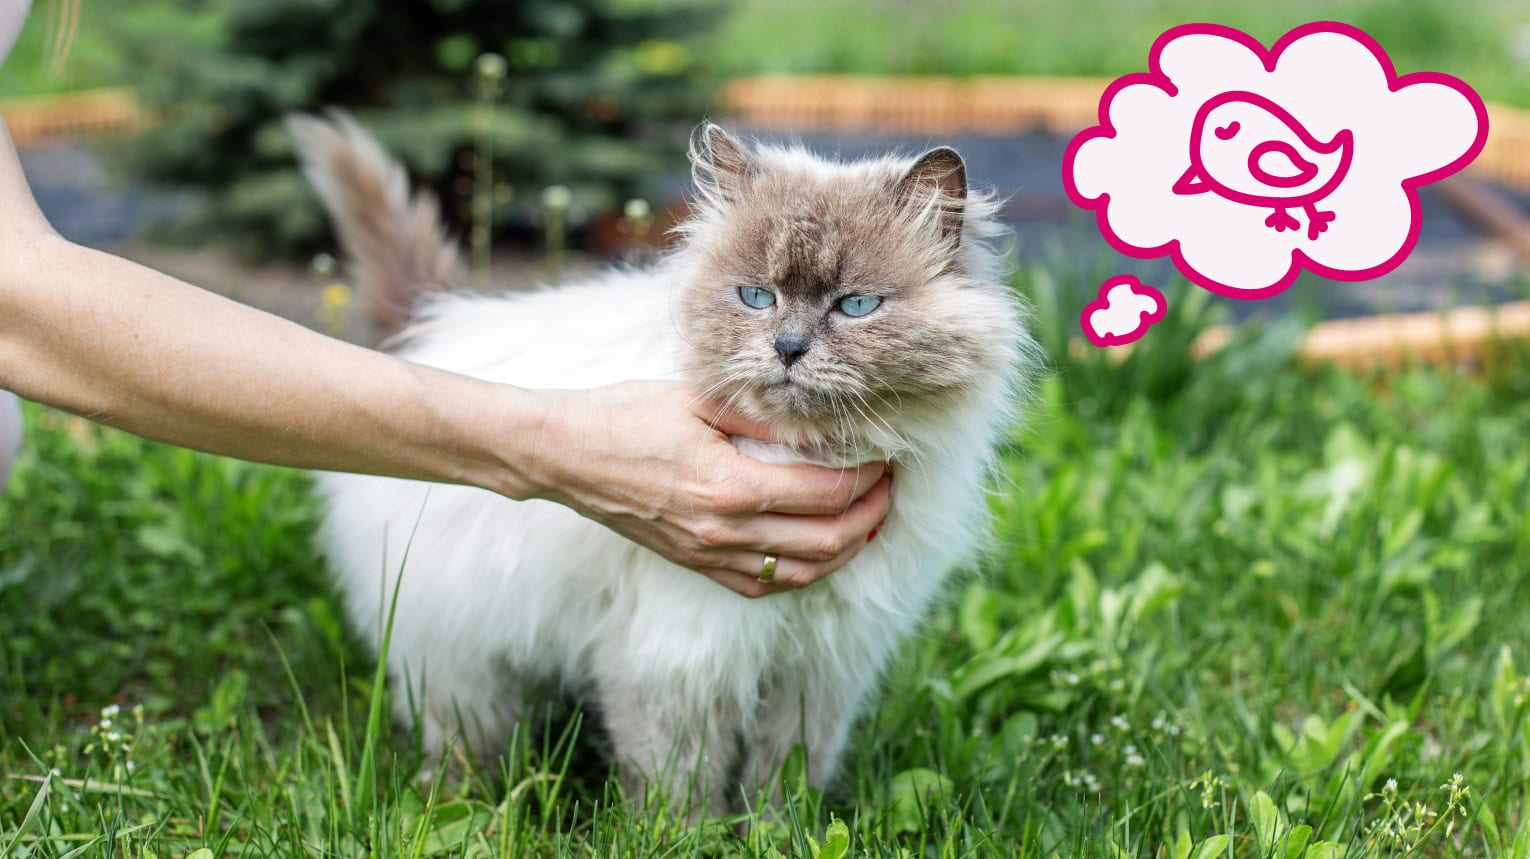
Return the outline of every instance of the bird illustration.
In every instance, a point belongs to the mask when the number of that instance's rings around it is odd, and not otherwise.
[[[1279,232],[1302,226],[1287,210],[1300,207],[1308,218],[1307,238],[1314,241],[1336,217],[1335,212],[1319,210],[1316,204],[1337,188],[1347,175],[1353,156],[1353,133],[1348,129],[1338,131],[1327,143],[1318,141],[1291,113],[1265,96],[1245,91],[1227,91],[1211,98],[1201,106],[1192,125],[1189,148],[1190,166],[1173,185],[1173,193],[1186,195],[1210,192],[1240,204],[1273,209],[1265,224]]]

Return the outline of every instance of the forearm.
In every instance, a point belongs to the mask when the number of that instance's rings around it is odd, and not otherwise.
[[[879,464],[845,473],[808,466],[775,466],[752,462],[727,441],[729,433],[771,439],[771,429],[722,410],[679,382],[629,382],[581,392],[529,391],[427,368],[328,338],[116,257],[78,247],[55,235],[33,199],[4,123],[0,119],[0,388],[159,440],[226,455],[289,466],[362,472],[481,486],[512,497],[556,500],[650,549],[750,597],[806,584],[846,563],[864,544],[890,504],[890,478]],[[781,560],[774,584],[758,579],[766,556]]]
[[[0,266],[0,388],[148,437],[216,453],[289,466],[366,472],[485,486],[519,498],[533,494],[525,469],[542,419],[544,397],[424,367],[325,337],[280,318],[232,302],[115,256],[85,249],[50,234],[9,244]]]

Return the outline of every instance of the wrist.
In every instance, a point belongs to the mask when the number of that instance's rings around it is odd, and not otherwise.
[[[475,422],[478,441],[474,472],[468,481],[514,500],[551,498],[559,484],[555,466],[548,455],[549,449],[557,444],[548,441],[558,433],[553,427],[561,410],[558,392],[522,388],[494,383],[483,383],[489,387],[485,401],[493,404],[485,416]]]
[[[552,393],[482,380],[405,361],[400,364],[406,367],[416,393],[412,400],[418,412],[427,419],[417,425],[422,434],[407,442],[424,457],[417,465],[423,479],[481,487],[517,501],[544,496],[546,483],[545,466],[538,461],[537,446],[554,406]]]

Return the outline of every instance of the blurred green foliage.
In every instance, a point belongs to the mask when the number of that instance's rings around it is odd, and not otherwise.
[[[162,122],[124,147],[119,163],[131,175],[159,186],[192,191],[199,202],[172,235],[187,242],[218,240],[255,255],[318,249],[326,233],[322,217],[298,171],[280,119],[288,113],[340,106],[351,111],[441,197],[447,218],[460,228],[470,220],[475,143],[484,137],[493,143],[493,220],[498,225],[531,218],[541,188],[555,182],[572,189],[575,215],[587,214],[638,193],[644,180],[680,163],[682,135],[649,133],[685,129],[701,114],[707,93],[697,52],[685,41],[711,18],[710,7],[691,3],[637,9],[602,0],[433,0],[401,4],[374,0],[225,0],[209,5],[185,0],[180,27],[133,28],[125,43],[127,76]],[[474,63],[483,53],[503,56],[505,75],[493,96],[486,98]],[[678,129],[663,125],[668,120],[684,121]]]
[[[1212,22],[1238,27],[1268,45],[1302,22],[1337,19],[1360,27],[1381,42],[1401,72],[1432,70],[1454,74],[1477,88],[1485,98],[1530,106],[1530,6],[1511,0],[1290,0],[1278,3],[1231,3],[1214,0],[965,0],[955,3],[927,3],[916,0],[742,0],[729,15],[715,44],[718,67],[728,74],[797,73],[1059,75],[1113,76],[1143,70],[1152,40],[1170,27],[1189,22]]]

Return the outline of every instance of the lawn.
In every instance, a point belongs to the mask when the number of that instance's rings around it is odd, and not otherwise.
[[[1400,71],[1440,70],[1463,78],[1488,98],[1530,107],[1530,8],[1511,0],[1293,0],[1280,3],[1228,3],[1221,0],[966,0],[950,4],[898,0],[721,0],[719,30],[695,49],[708,67],[727,76],[767,73],[1116,75],[1142,70],[1152,39],[1171,26],[1192,21],[1211,21],[1240,27],[1268,44],[1293,27],[1310,20],[1343,20],[1370,32],[1391,54]],[[218,14],[173,0],[136,0],[118,3],[84,3],[75,49],[60,75],[46,69],[46,4],[40,2],[0,80],[0,98],[121,84],[128,80],[122,46],[133,39],[150,45],[165,31],[216,28]],[[693,4],[699,0],[610,0],[616,7]]]
[[[34,0],[34,7],[11,55],[0,71],[0,99],[121,85],[126,84],[124,46],[131,39],[152,45],[157,33],[205,25],[206,15],[196,13],[173,0],[127,0],[110,3],[81,1],[79,22],[66,61],[54,69],[49,62],[56,18],[46,0]]]
[[[1362,27],[1387,49],[1401,72],[1431,70],[1452,73],[1478,88],[1484,97],[1530,106],[1530,8],[1505,0],[1289,0],[1279,3],[1231,3],[1214,0],[964,0],[958,3],[921,3],[908,0],[743,0],[732,5],[708,58],[728,74],[821,73],[1115,76],[1144,69],[1149,45],[1164,30],[1186,22],[1213,22],[1239,27],[1268,45],[1294,27],[1313,20],[1340,20]]]
[[[1063,340],[1077,325],[1045,273],[1025,276],[1053,362],[1028,428],[1016,433],[994,509],[997,546],[981,570],[971,571],[903,652],[853,737],[843,780],[824,796],[804,789],[792,766],[783,778],[792,803],[739,839],[726,822],[690,829],[619,802],[597,731],[577,718],[550,718],[514,743],[499,768],[416,787],[414,743],[375,718],[374,664],[345,630],[311,538],[317,510],[304,475],[165,448],[34,407],[30,446],[0,509],[0,854],[11,856],[290,856],[1209,856],[1272,857],[1530,855],[1530,625],[1530,358],[1517,349],[1478,376],[1425,368],[1369,378],[1294,364],[1294,325],[1247,331],[1236,349],[1194,365],[1184,355],[1206,312],[1187,287],[1170,296],[1171,314],[1123,364],[1069,352]]]

